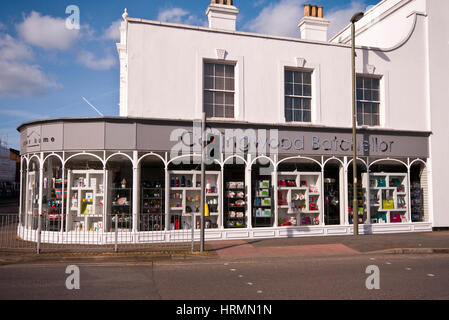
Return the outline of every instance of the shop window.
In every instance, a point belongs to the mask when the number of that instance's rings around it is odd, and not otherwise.
[[[235,66],[230,64],[208,63],[204,63],[204,89],[203,93],[204,109],[207,118],[234,118],[235,83]]]
[[[320,168],[317,164],[309,162],[284,162],[278,166],[277,178],[278,176],[277,187],[278,226],[308,226],[321,224],[321,212],[322,214],[321,201],[322,194],[321,185],[322,176]]]
[[[410,184],[411,214],[411,218],[412,222],[428,222],[428,180],[427,169],[425,165],[421,163],[411,165],[410,174]]]
[[[59,231],[64,229],[63,221],[65,221],[65,216],[62,211],[62,202],[67,200],[67,180],[62,178],[62,162],[56,157],[51,156],[46,161],[44,165],[43,179],[42,204],[42,230],[47,231]]]
[[[380,79],[376,78],[370,77],[357,76],[356,80],[357,100],[357,123],[360,127],[361,125],[374,126],[378,126],[380,122],[379,118],[380,98],[379,89]]]
[[[311,72],[305,71],[296,71],[285,69],[285,79],[284,84],[285,90],[284,94],[285,98],[285,118],[286,122],[311,122],[311,101],[312,97],[311,78]]]
[[[168,230],[188,230],[192,229],[192,222],[195,229],[200,229],[201,217],[200,201],[201,199],[201,171],[197,170],[171,170],[168,172],[170,181],[169,194],[169,221]],[[221,196],[221,172],[216,170],[207,170],[205,180],[205,229],[218,229],[219,223]]]
[[[348,220],[349,224],[353,224],[354,215],[358,217],[358,223],[363,224],[368,222],[367,205],[367,183],[368,178],[365,165],[361,163],[357,163],[357,182],[356,189],[357,211],[357,215],[354,214],[353,205],[354,194],[353,177],[353,169],[352,162],[348,168]]]
[[[247,227],[247,187],[245,184],[245,165],[226,165],[224,172],[224,185],[225,191],[224,198],[225,196],[224,205],[224,228],[243,228]]]
[[[274,224],[274,192],[272,178],[274,169],[270,162],[267,159],[261,158],[253,165],[251,173],[252,189],[252,210],[253,212],[252,227],[272,227]]]
[[[372,165],[370,171],[369,178],[365,181],[369,188],[370,218],[372,224],[391,223],[400,223],[408,221],[407,214],[409,208],[408,187],[408,181],[406,167],[402,165],[395,164],[390,161],[381,161],[380,163]]]
[[[165,170],[163,162],[155,157],[147,157],[142,162],[140,171],[141,182],[140,198],[141,196],[139,225],[139,231],[161,231],[165,230]]]

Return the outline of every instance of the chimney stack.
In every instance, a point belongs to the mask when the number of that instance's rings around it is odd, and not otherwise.
[[[298,26],[300,28],[301,38],[305,40],[322,41],[328,41],[327,37],[328,27],[331,22],[323,18],[323,7],[309,4],[304,4],[304,16],[299,23]]]
[[[209,23],[209,28],[213,29],[231,31],[236,31],[236,21],[239,11],[233,4],[233,0],[211,0],[211,3],[205,12],[208,17]]]

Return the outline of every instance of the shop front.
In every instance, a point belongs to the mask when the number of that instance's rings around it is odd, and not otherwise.
[[[205,185],[206,219],[206,240],[239,239],[351,234],[353,220],[358,218],[360,234],[432,231],[431,208],[429,204],[428,133],[361,129],[357,141],[357,210],[353,210],[352,138],[350,129],[314,127],[273,126],[239,123],[209,122]],[[179,232],[199,239],[201,180],[201,171],[198,124],[187,121],[116,118],[89,118],[85,119],[58,119],[25,123],[18,129],[21,134],[21,195],[19,237],[36,241],[33,230],[42,229],[41,241],[69,243],[88,241],[100,244],[112,243],[114,233],[121,232],[123,242],[164,242],[177,241]]]

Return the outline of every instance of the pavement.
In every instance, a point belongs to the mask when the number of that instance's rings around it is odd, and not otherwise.
[[[350,236],[312,237],[246,240],[208,241],[205,245],[206,252],[174,251],[159,251],[155,252],[147,251],[134,252],[130,251],[117,253],[88,251],[74,252],[44,252],[38,255],[29,250],[20,250],[0,251],[0,265],[31,263],[56,260],[62,262],[79,261],[110,261],[115,262],[128,261],[143,262],[164,260],[177,261],[207,260],[214,259],[226,260],[286,257],[316,257],[351,256],[369,254],[449,254],[449,231],[434,231],[436,232],[385,234]]]

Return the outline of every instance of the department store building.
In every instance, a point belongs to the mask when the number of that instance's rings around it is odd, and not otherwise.
[[[352,142],[351,37],[349,25],[328,41],[328,24],[322,7],[304,5],[304,17],[298,17],[298,38],[288,38],[236,31],[236,21],[239,11],[231,0],[213,1],[207,9],[208,28],[132,18],[125,11],[120,29],[122,38],[117,47],[120,63],[120,117],[62,118],[31,121],[21,125],[21,195],[19,236],[33,241],[36,234],[27,232],[42,227],[42,241],[77,241],[73,234],[86,233],[100,244],[110,242],[116,229],[133,242],[176,242],[176,234],[196,228],[195,237],[199,237],[201,162],[200,145],[202,112],[206,112],[208,137],[205,194],[208,211],[206,218],[206,240],[342,235],[353,233],[353,220],[358,218],[360,234],[430,231],[434,228],[449,226],[449,217],[445,205],[445,190],[449,176],[445,161],[449,157],[446,97],[447,87],[449,23],[445,16],[449,3],[443,0],[385,0],[368,10],[356,26],[357,142]],[[352,151],[355,146],[357,150],[357,211],[352,208],[353,188]]]

